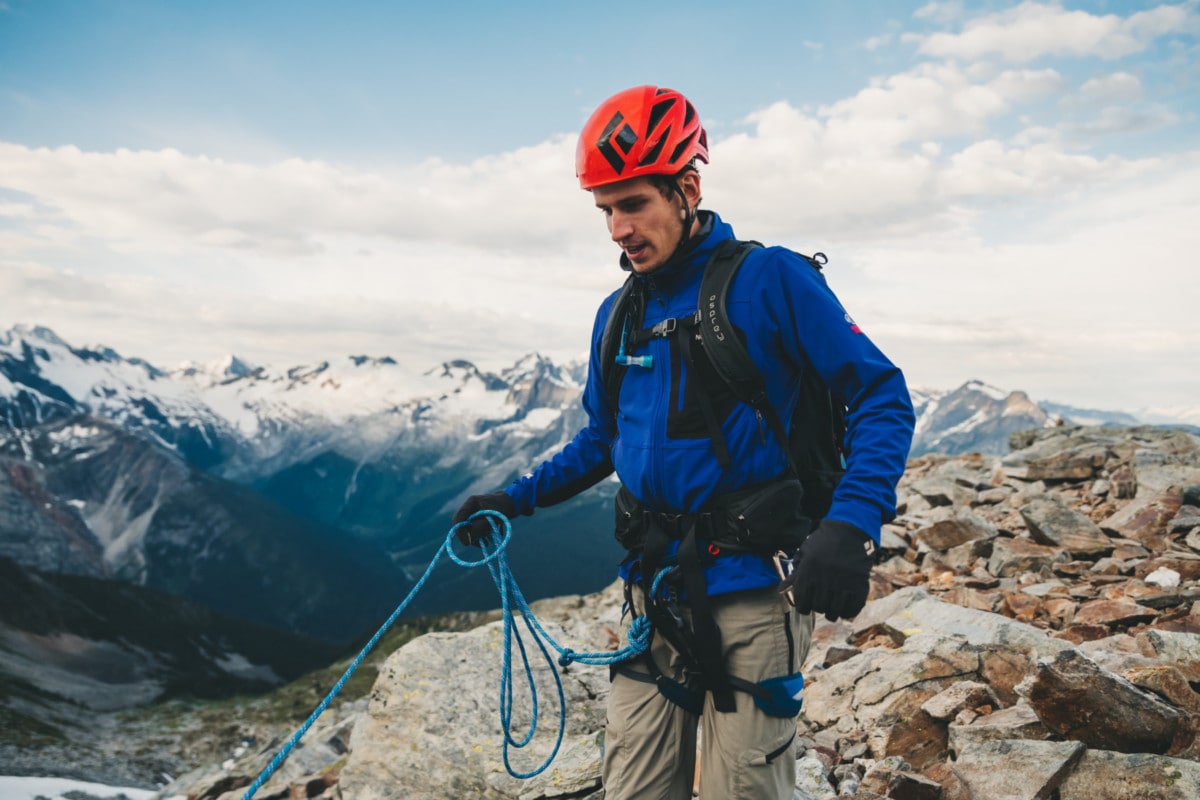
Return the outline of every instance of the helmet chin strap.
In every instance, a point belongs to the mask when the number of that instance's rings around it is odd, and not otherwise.
[[[683,227],[680,238],[668,261],[669,262],[679,255],[691,237],[691,233],[697,216],[697,210],[689,204],[686,197],[677,180],[673,180],[670,185],[682,201],[685,211],[682,221]]]

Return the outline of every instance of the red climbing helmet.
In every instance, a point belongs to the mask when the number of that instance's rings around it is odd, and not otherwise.
[[[646,175],[674,175],[696,158],[708,164],[707,135],[691,102],[678,91],[647,85],[625,90],[614,95],[600,105],[584,125],[577,145],[576,172],[582,189],[588,189]]]

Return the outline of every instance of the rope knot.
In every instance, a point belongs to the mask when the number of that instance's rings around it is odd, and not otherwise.
[[[576,659],[576,654],[571,648],[565,648],[558,659],[558,664],[565,669],[571,665]]]
[[[651,632],[651,623],[648,616],[643,615],[635,618],[632,622],[629,630],[628,637],[631,647],[635,652],[640,653],[645,651],[649,645],[649,640]]]

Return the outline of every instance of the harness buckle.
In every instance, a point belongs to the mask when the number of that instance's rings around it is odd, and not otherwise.
[[[651,330],[651,336],[663,338],[671,335],[678,328],[678,320],[675,318],[668,318],[653,326]]]

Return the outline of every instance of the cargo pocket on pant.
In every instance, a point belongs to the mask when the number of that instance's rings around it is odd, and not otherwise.
[[[786,737],[769,748],[744,752],[736,768],[733,784],[735,798],[790,797],[795,781],[795,759],[791,756],[796,734],[794,727]]]
[[[768,752],[760,754],[752,754],[747,763],[751,766],[764,766],[768,765],[789,751],[793,742],[794,742],[797,735],[793,732],[783,743],[774,749]]]

